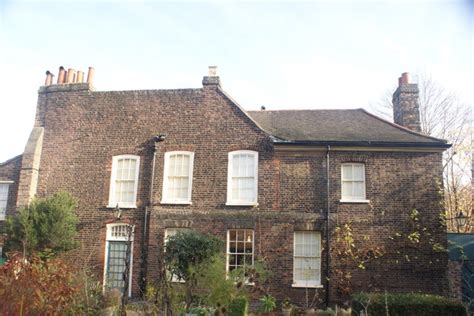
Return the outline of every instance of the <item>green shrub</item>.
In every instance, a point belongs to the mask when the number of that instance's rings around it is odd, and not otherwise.
[[[5,246],[5,251],[13,251],[24,252],[28,255],[35,253],[44,259],[49,257],[53,257],[63,252],[73,249],[78,245],[75,239],[77,232],[76,226],[78,219],[74,212],[77,202],[69,193],[63,192],[58,192],[48,198],[38,199],[34,199],[29,206],[21,209],[16,216],[8,217],[6,223],[6,230],[7,238]]]
[[[169,238],[165,246],[164,260],[167,270],[178,278],[187,282],[192,280],[194,276],[190,272],[190,267],[198,265],[212,258],[214,255],[219,253],[222,247],[222,241],[214,236],[201,234],[193,231],[181,232]]]
[[[270,295],[264,295],[260,300],[259,310],[263,312],[271,312],[276,309],[276,301],[274,297]]]
[[[212,264],[213,258],[220,253],[222,246],[222,241],[215,236],[207,235],[192,231],[187,232],[181,232],[169,238],[165,246],[164,259],[165,268],[171,274],[186,282],[182,284],[184,292],[184,298],[180,300],[185,303],[183,307],[188,313],[191,307],[199,305],[198,294],[198,280],[204,272],[202,268]],[[224,270],[221,274],[225,275]]]
[[[353,296],[352,309],[357,315],[366,308],[369,315],[386,315],[388,310],[389,315],[394,316],[429,316],[433,315],[442,316],[466,316],[467,312],[462,303],[456,300],[434,295],[410,293],[395,294],[389,293],[358,293]]]
[[[247,315],[248,303],[248,301],[246,297],[241,297],[233,299],[229,305],[229,310],[228,315],[231,316],[243,316]]]

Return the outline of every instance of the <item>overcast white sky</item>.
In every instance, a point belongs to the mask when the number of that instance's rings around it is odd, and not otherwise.
[[[180,3],[157,1],[16,1],[0,0],[0,162],[22,153],[33,124],[38,89],[43,83],[46,69],[56,74],[59,66],[85,70],[92,65],[96,70],[96,90],[112,90],[186,88],[200,87],[208,65],[218,65],[223,88],[246,109],[257,109],[263,104],[268,109],[335,108],[367,108],[378,101],[387,89],[394,87],[400,74],[405,71],[427,73],[446,88],[457,93],[464,102],[474,104],[474,1],[317,1],[207,2],[189,1]]]

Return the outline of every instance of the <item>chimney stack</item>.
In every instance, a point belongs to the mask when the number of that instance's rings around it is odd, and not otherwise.
[[[218,75],[217,74],[217,66],[209,66],[208,72],[208,76],[204,76],[202,82],[203,86],[220,86],[220,80]]]
[[[394,122],[397,124],[405,127],[416,132],[421,132],[420,116],[419,109],[419,93],[418,84],[414,83],[410,83],[409,73],[404,72],[398,80],[399,85],[392,97]]]

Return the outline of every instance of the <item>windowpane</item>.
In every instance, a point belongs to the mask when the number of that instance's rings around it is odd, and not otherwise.
[[[169,152],[165,154],[165,173],[163,185],[163,202],[191,202],[190,190],[192,179],[192,165],[193,153]]]
[[[6,214],[6,210],[8,198],[8,194],[9,184],[5,183],[1,183],[3,184],[0,184],[0,220],[2,220],[4,219]]]
[[[111,185],[111,192],[109,201],[109,205],[112,206],[119,204],[119,206],[134,206],[136,201],[136,196],[137,180],[139,161],[139,157],[133,157],[115,156],[113,162],[113,182]]]
[[[358,197],[363,198],[364,196],[364,183],[362,182],[353,182],[353,195],[354,197]]]
[[[343,180],[352,180],[352,165],[350,164],[344,164],[342,167]]]
[[[237,268],[242,267],[249,266],[253,265],[253,257],[254,253],[253,244],[253,230],[243,229],[232,229],[228,231],[228,254],[227,252],[228,260],[228,270],[231,271]]]
[[[343,181],[342,186],[342,195],[343,197],[347,197],[352,196],[352,182],[347,181]]]
[[[353,180],[357,180],[362,181],[364,180],[364,170],[363,165],[353,165]]]
[[[313,284],[319,284],[320,282],[321,246],[320,233],[316,232],[305,231],[303,232],[294,232],[294,268],[293,273],[294,283],[304,286],[305,282],[310,282]]]
[[[365,200],[365,169],[364,164],[358,163],[348,163],[342,165],[342,175],[341,177],[342,181],[341,188],[341,197],[346,199]]]
[[[109,241],[108,264],[106,274],[106,287],[109,289],[115,288],[120,290],[123,294],[124,288],[124,274],[126,267],[126,251],[127,247],[126,242],[119,242]]]
[[[237,204],[241,203],[245,204],[250,203],[255,203],[257,195],[257,182],[256,165],[258,161],[258,153],[238,152],[229,153],[229,160],[228,200],[227,202],[231,204]]]

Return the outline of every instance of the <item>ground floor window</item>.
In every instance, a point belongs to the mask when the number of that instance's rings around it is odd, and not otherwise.
[[[6,215],[6,211],[8,199],[8,197],[9,185],[13,182],[11,181],[0,181],[0,220],[5,220]]]
[[[107,235],[105,261],[104,272],[104,290],[118,289],[123,293],[128,293],[129,297],[131,294],[131,285],[133,257],[133,240],[134,226],[127,224],[109,224],[107,227]]]
[[[227,271],[232,271],[239,268],[244,268],[248,266],[253,266],[254,262],[254,231],[249,229],[230,229],[227,233]]]
[[[294,244],[293,277],[293,286],[311,287],[318,286],[321,284],[321,236],[320,232],[306,231],[298,231],[294,233]]]
[[[165,245],[170,237],[177,235],[179,233],[183,233],[191,231],[191,229],[190,228],[182,227],[175,227],[173,228],[166,228],[165,230],[164,241]],[[180,279],[177,275],[173,274],[171,277],[171,281],[174,282],[178,282],[182,283],[185,282],[184,280]],[[169,275],[172,273],[168,271],[167,270],[167,274]]]

